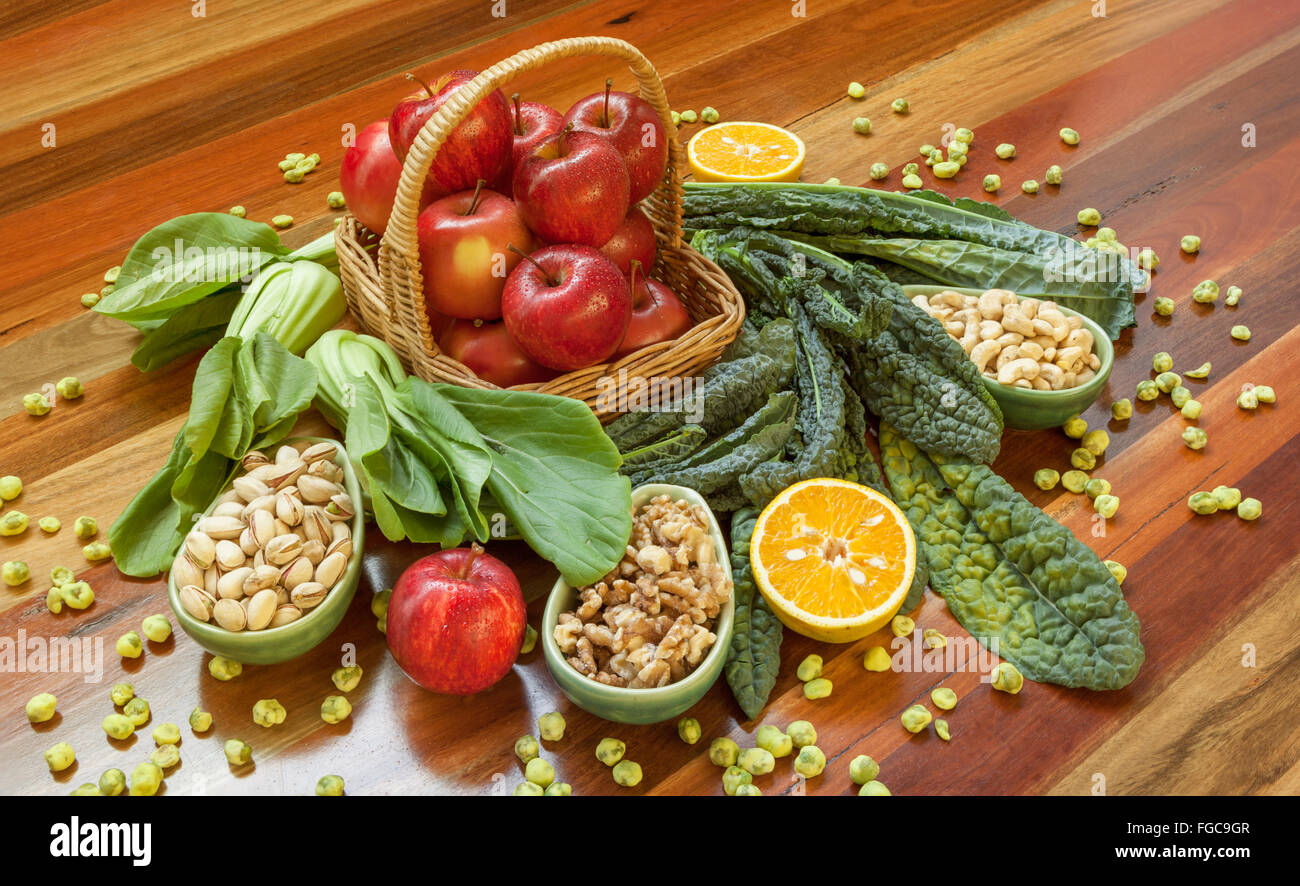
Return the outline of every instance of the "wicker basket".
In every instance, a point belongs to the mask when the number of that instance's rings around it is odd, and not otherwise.
[[[638,81],[641,95],[657,111],[669,136],[668,165],[662,184],[641,204],[656,230],[658,254],[652,276],[671,287],[682,299],[696,325],[676,340],[648,346],[615,362],[587,367],[539,384],[516,386],[515,390],[532,390],[581,399],[595,410],[602,395],[609,397],[608,385],[598,386],[600,378],[652,379],[688,377],[711,365],[738,334],[744,317],[744,302],[722,269],[683,243],[681,168],[684,152],[677,140],[661,79],[652,64],[630,43],[609,37],[582,37],[546,43],[521,52],[485,70],[461,88],[427,121],[408,153],[385,235],[379,243],[377,265],[373,257],[376,235],[349,215],[335,232],[340,271],[349,308],[365,330],[389,343],[412,373],[423,380],[484,388],[496,387],[437,349],[425,310],[416,228],[420,194],[432,160],[445,138],[479,101],[522,73],[564,57],[608,54],[626,62]],[[596,411],[607,421],[616,415],[604,408]]]

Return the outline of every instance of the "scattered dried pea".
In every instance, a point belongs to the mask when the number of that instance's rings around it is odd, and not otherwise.
[[[114,685],[110,692],[110,697],[114,705],[121,707],[125,706],[135,695],[133,685],[128,683],[120,683]]]
[[[1231,510],[1236,508],[1240,504],[1242,497],[1239,489],[1221,485],[1212,490],[1211,494],[1216,503],[1218,510]]]
[[[1193,289],[1192,296],[1194,301],[1207,304],[1215,302],[1219,295],[1219,286],[1213,279],[1206,279],[1197,284]]]
[[[1243,325],[1234,325],[1230,332],[1231,337],[1240,341],[1248,341],[1251,337],[1251,332],[1247,326]]]
[[[240,218],[246,217],[246,210],[244,206],[240,205],[236,205],[231,207],[227,212],[231,215]]]
[[[73,582],[75,578],[74,572],[66,567],[58,566],[51,569],[51,579],[53,584],[56,588]]]
[[[722,776],[722,782],[725,796],[734,796],[740,786],[752,783],[753,775],[738,766],[732,765],[727,767]]]
[[[350,692],[359,685],[363,672],[361,666],[338,667],[331,675],[331,681],[340,692]]]
[[[1034,194],[1038,192],[1039,188],[1039,184],[1036,180],[1030,179],[1022,182],[1021,187],[1022,192],[1026,194]]]
[[[865,135],[870,134],[872,127],[870,119],[865,117],[858,117],[853,119],[852,124],[852,128],[855,133]]]
[[[758,728],[755,737],[755,742],[758,748],[765,750],[775,757],[783,757],[789,755],[793,748],[793,741],[791,737],[774,725],[764,724]]]
[[[935,163],[932,170],[935,177],[943,179],[950,179],[955,177],[960,170],[961,166],[957,162],[951,161],[944,161]]]
[[[50,404],[43,394],[39,393],[25,394],[22,400],[25,411],[34,416],[41,416],[47,414],[50,410]]]
[[[1103,455],[1108,447],[1110,442],[1108,433],[1102,429],[1094,429],[1087,432],[1081,439],[1081,446],[1093,454],[1099,456]]]
[[[1173,363],[1172,356],[1167,352],[1157,352],[1152,359],[1152,367],[1154,372],[1163,373],[1172,370]]]
[[[914,620],[907,616],[901,615],[897,615],[891,620],[890,625],[891,632],[897,637],[904,637],[909,636],[915,632],[915,624]]]
[[[1262,505],[1260,501],[1254,498],[1244,498],[1237,507],[1237,514],[1240,518],[1249,521],[1257,520],[1262,514]]]
[[[697,122],[698,118],[697,112],[689,108],[688,110],[682,111],[680,115],[681,122],[689,124],[693,124]]]
[[[858,793],[859,796],[891,796],[890,792],[884,784],[875,780],[871,780],[862,785]]]
[[[1059,132],[1059,136],[1062,142],[1068,145],[1077,145],[1081,139],[1076,129],[1068,128],[1062,128]]]
[[[1211,493],[1203,491],[1199,491],[1192,494],[1188,500],[1188,507],[1194,512],[1200,515],[1206,515],[1215,513],[1219,510],[1217,502]]]
[[[901,181],[902,186],[909,189],[918,189],[923,187],[923,181],[916,173],[904,175]]]
[[[891,105],[891,109],[894,113],[901,114],[909,113],[910,105],[907,99],[899,98],[892,101]]]
[[[1087,421],[1076,415],[1066,420],[1062,427],[1062,429],[1065,435],[1073,439],[1081,439],[1088,430]]]
[[[101,542],[94,542],[83,547],[83,556],[89,562],[98,562],[107,559],[113,555],[109,545]]]
[[[1199,419],[1202,411],[1202,405],[1198,400],[1192,399],[1186,402],[1181,408],[1181,412],[1184,417],[1191,420]]]
[[[202,733],[207,731],[211,728],[213,721],[212,713],[201,710],[198,706],[189,714],[188,723],[194,733]]]
[[[1110,572],[1117,584],[1122,585],[1127,576],[1127,568],[1117,561],[1107,559],[1104,564]]]
[[[801,748],[793,764],[793,768],[797,773],[805,778],[812,778],[821,775],[825,768],[826,760],[824,753],[814,745],[808,745]]]
[[[1254,389],[1258,402],[1266,404],[1272,404],[1276,402],[1276,397],[1274,389],[1270,386],[1266,385],[1255,385]]]
[[[163,723],[155,727],[152,733],[152,737],[156,744],[162,745],[167,744],[177,744],[180,740],[180,729],[175,723]]]
[[[1174,406],[1180,409],[1192,398],[1191,391],[1180,384],[1169,393]]]
[[[123,714],[130,719],[135,726],[140,726],[145,724],[149,720],[151,715],[149,703],[143,697],[135,696],[126,703],[123,707]]]
[[[214,656],[208,663],[208,670],[211,676],[220,681],[225,682],[233,679],[242,673],[242,663],[220,656]]]
[[[808,745],[815,744],[817,740],[817,733],[811,722],[804,720],[797,720],[790,724],[786,731],[794,747],[801,748]]]
[[[1258,396],[1253,388],[1247,388],[1240,393],[1237,398],[1236,403],[1239,408],[1250,410],[1255,410],[1258,406]]]
[[[60,594],[58,587],[53,587],[47,592],[46,599],[46,608],[53,614],[57,615],[62,612],[64,602]]]
[[[154,796],[162,784],[163,776],[162,770],[155,762],[143,762],[136,766],[132,773],[129,791],[129,796]]]
[[[530,653],[534,650],[538,638],[538,634],[535,628],[530,624],[526,624],[525,635],[519,654],[524,655]]]
[[[1117,512],[1120,501],[1118,497],[1108,494],[1100,494],[1094,500],[1094,511],[1106,519],[1110,519],[1114,517]]]
[[[314,790],[316,796],[342,796],[344,792],[344,782],[343,778],[337,775],[328,774],[320,778],[317,783]]]
[[[919,164],[912,162],[905,164],[902,168],[903,175],[915,175],[919,174]]]
[[[1022,689],[1024,680],[1023,676],[1014,665],[1009,662],[1003,661],[996,665],[991,675],[991,684],[993,689],[1017,695]]]
[[[934,725],[935,731],[941,740],[946,742],[950,740],[950,732],[948,723],[945,719],[939,718],[934,721]]]
[[[697,743],[702,736],[702,729],[697,719],[688,717],[680,719],[677,725],[677,731],[680,739],[689,745],[693,745]]]
[[[172,628],[170,622],[165,615],[155,614],[144,619],[142,623],[142,631],[149,640],[156,643],[163,643],[172,635]]]
[[[1008,143],[1001,143],[995,147],[995,155],[1001,159],[1010,159],[1014,157],[1016,152],[1015,145]]]
[[[800,681],[805,682],[815,679],[822,674],[823,660],[821,656],[816,654],[810,654],[801,662],[797,668],[796,675]]]
[[[1160,391],[1154,380],[1145,379],[1138,382],[1136,389],[1136,396],[1139,400],[1148,401],[1156,400],[1159,395]]]
[[[71,745],[66,742],[59,742],[44,752],[44,758],[51,772],[59,772],[71,766],[76,760],[75,752]]]
[[[613,766],[612,775],[615,783],[627,787],[633,787],[640,783],[643,776],[641,767],[638,763],[624,759]]]
[[[675,110],[670,111],[671,120],[674,126],[680,125],[681,121],[681,116],[679,112]]]
[[[549,712],[538,718],[539,734],[543,741],[557,742],[563,739],[566,727],[566,722],[563,716],[557,712]]]
[[[1112,403],[1110,409],[1113,419],[1117,421],[1123,421],[1131,418],[1133,410],[1132,402],[1126,397]]]
[[[850,778],[855,784],[863,785],[874,780],[880,771],[879,764],[871,757],[867,755],[859,755],[852,760],[849,767]]]
[[[1212,363],[1207,361],[1197,368],[1183,373],[1186,377],[1200,379],[1204,379],[1211,373]]]
[[[1158,375],[1154,381],[1158,390],[1166,394],[1170,393],[1181,384],[1182,380],[1180,374],[1170,371],[1163,371]]]
[[[833,687],[832,683],[829,679],[823,678],[818,678],[804,684],[804,694],[807,699],[811,700],[815,700],[827,697],[831,695]]]
[[[1171,299],[1167,297],[1157,297],[1153,303],[1154,312],[1159,315],[1167,317],[1173,315],[1175,308],[1175,302]]]
[[[1001,186],[1001,180],[999,175],[990,174],[984,177],[982,185],[984,191],[991,193],[998,191]]]
[[[30,570],[28,564],[24,561],[6,561],[0,569],[0,578],[7,586],[16,587],[28,581],[30,577]]]
[[[923,644],[926,649],[937,649],[946,647],[947,643],[947,639],[938,629],[928,628],[923,631]]]
[[[891,666],[891,658],[887,650],[882,646],[874,646],[869,649],[864,658],[864,669],[875,672],[882,672],[890,670]]]
[[[716,738],[711,743],[709,750],[709,758],[714,764],[725,768],[733,765],[737,762],[740,751],[739,746],[729,738]],[[615,761],[622,756],[621,741],[619,755]],[[596,756],[600,757],[599,748]]]
[[[67,400],[77,399],[84,395],[84,388],[81,382],[75,377],[66,377],[59,380],[56,384],[56,392],[60,398]]]
[[[82,515],[78,517],[74,522],[73,530],[76,537],[82,540],[89,540],[95,537],[98,533],[98,526],[97,522],[94,518]]]
[[[280,214],[273,217],[271,220],[272,225],[277,228],[284,229],[289,227],[293,224],[294,220],[292,216],[287,214]]]
[[[1099,478],[1090,478],[1085,485],[1084,492],[1090,499],[1095,499],[1099,496],[1105,494],[1109,494],[1111,490],[1111,484],[1106,480]]]
[[[518,738],[514,744],[514,752],[518,759],[525,765],[531,760],[538,757],[540,752],[540,746],[536,738],[531,735],[525,735]],[[597,757],[600,758],[601,748],[605,746],[605,742],[616,741],[612,739],[603,739],[597,749]]]
[[[880,181],[886,179],[890,173],[890,169],[888,165],[883,163],[872,163],[869,169],[869,177],[875,181]]]
[[[1203,429],[1196,427],[1187,427],[1182,433],[1182,438],[1188,448],[1195,450],[1199,450],[1204,448],[1208,440],[1208,436]]]
[[[118,638],[115,645],[115,651],[121,656],[125,658],[136,658],[140,657],[143,651],[142,643],[139,636],[136,632],[131,631]]]
[[[7,475],[0,478],[0,500],[11,501],[15,499],[22,493],[23,485],[19,477],[12,475]]]
[[[1063,170],[1059,165],[1053,165],[1048,167],[1045,173],[1045,182],[1050,185],[1055,185],[1059,186],[1062,182]]]
[[[44,532],[51,534],[57,533],[61,528],[61,522],[58,518],[51,516],[43,517],[38,520],[38,527]]]
[[[346,208],[346,199],[342,192],[336,191],[332,191],[327,196],[326,200],[328,208],[337,210]]]
[[[30,722],[34,724],[46,722],[53,718],[56,711],[57,699],[52,693],[40,693],[29,699],[25,706],[25,713]]]
[[[1079,470],[1086,471],[1094,469],[1096,465],[1096,458],[1095,454],[1088,450],[1083,448],[1077,448],[1071,453],[1070,460],[1072,467]]]
[[[1100,224],[1101,218],[1101,214],[1097,209],[1089,207],[1081,210],[1077,213],[1077,223],[1084,226],[1095,226]]]
[[[322,702],[320,713],[322,720],[329,724],[337,724],[348,718],[352,710],[352,705],[346,697],[341,695],[330,695]]]
[[[700,113],[700,120],[705,123],[710,124],[717,123],[720,118],[719,112],[711,106],[705,106]]]
[[[126,788],[126,776],[122,770],[115,768],[110,768],[101,775],[98,781],[98,788],[101,796],[119,796]]]
[[[743,749],[740,754],[736,765],[753,775],[762,775],[772,772],[775,766],[775,756],[769,751],[760,747]]]
[[[1234,285],[1228,287],[1226,292],[1225,305],[1232,307],[1237,306],[1243,291],[1240,287]]]
[[[1045,468],[1037,470],[1033,476],[1033,483],[1040,489],[1046,491],[1053,489],[1060,480],[1060,473],[1053,469]]]
[[[161,769],[165,770],[174,766],[180,762],[180,753],[178,748],[173,744],[164,744],[157,747],[150,755],[150,761],[157,765]]]
[[[269,728],[283,723],[287,716],[287,711],[278,700],[273,699],[259,699],[252,708],[252,714],[253,722],[265,728]]]
[[[554,781],[555,773],[553,765],[539,757],[535,757],[526,764],[525,775],[526,780],[540,786],[544,789]]]
[[[851,81],[847,88],[847,93],[849,97],[856,99],[862,99],[865,95],[865,87],[860,83],[856,81]]]
[[[949,688],[943,687],[935,688],[931,693],[931,697],[932,701],[936,707],[942,710],[950,710],[954,709],[958,701],[958,697],[955,692]]]
[[[968,145],[972,143],[975,136],[974,132],[968,128],[964,127],[959,127],[954,131],[953,138],[953,142]]]
[[[1180,249],[1185,253],[1191,254],[1198,253],[1201,246],[1201,238],[1194,235],[1184,235],[1180,240]]]
[[[922,145],[921,145],[918,151],[919,155],[923,157],[929,157],[932,152],[936,150],[934,145],[927,143]]]
[[[738,785],[734,796],[762,796],[761,790],[751,783]]]
[[[83,610],[87,608],[93,603],[95,598],[93,590],[86,581],[78,581],[58,586],[58,592],[64,603],[72,609]]]
[[[124,740],[128,738],[134,733],[135,725],[129,717],[123,714],[113,713],[104,718],[101,725],[108,737],[117,740]]]
[[[618,739],[606,737],[602,739],[598,744],[595,751],[596,758],[607,766],[613,766],[623,759],[626,749],[625,743]],[[714,741],[715,746],[719,741],[727,741],[725,738]],[[713,759],[712,746],[709,756]],[[530,756],[535,757],[536,752]]]
[[[932,720],[932,716],[924,706],[917,704],[906,709],[901,716],[901,723],[906,730],[912,733],[918,733],[925,729]]]
[[[544,791],[544,796],[572,796],[572,787],[569,783],[559,782],[552,782]]]
[[[230,765],[242,765],[248,762],[251,758],[251,747],[246,743],[239,739],[228,739],[224,745],[224,753]]]
[[[81,303],[84,307],[91,308],[98,304],[102,297],[99,293],[93,292],[82,294],[80,298]]]
[[[0,520],[0,536],[14,536],[22,534],[28,528],[29,520],[26,514],[15,510],[6,513]]]
[[[512,796],[544,796],[544,789],[531,782],[525,781],[518,784],[512,793]]]

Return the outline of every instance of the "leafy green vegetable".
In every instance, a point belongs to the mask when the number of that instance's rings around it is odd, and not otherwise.
[[[347,310],[340,277],[321,265],[308,261],[274,262],[261,269],[250,283],[231,316],[227,334],[245,336],[256,331],[269,332],[294,354],[301,354],[322,335],[342,319]]]
[[[944,598],[956,618],[975,638],[1017,666],[1030,679],[1098,690],[1122,688],[1134,679],[1144,659],[1137,616],[1130,610],[1115,579],[1096,555],[1064,528],[1026,500],[986,466],[953,461],[934,461],[883,422],[879,434],[886,473],[896,498],[911,523],[928,562],[931,584]]]
[[[227,483],[242,456],[251,449],[272,446],[288,435],[298,415],[308,407],[317,387],[314,367],[290,353],[270,335],[261,333],[250,339],[222,338],[202,358],[194,378],[190,416],[177,436],[167,462],[126,507],[109,530],[109,539],[118,568],[125,574],[148,578],[169,567],[175,552],[196,515],[202,513]]]
[[[708,440],[708,434],[700,425],[687,424],[657,440],[623,454],[622,471],[629,475],[633,486],[640,485],[645,481],[637,477],[651,475],[655,469],[675,463],[689,456],[702,446]]]
[[[239,289],[229,288],[218,292],[200,301],[183,307],[147,333],[132,354],[131,361],[140,371],[152,371],[187,353],[212,345],[224,337],[227,323],[241,297]]]
[[[750,720],[757,718],[766,704],[779,672],[783,627],[755,586],[750,559],[750,539],[759,513],[751,507],[733,514],[731,532],[731,560],[733,577],[734,611],[734,626],[725,666],[726,679],[740,707]]]

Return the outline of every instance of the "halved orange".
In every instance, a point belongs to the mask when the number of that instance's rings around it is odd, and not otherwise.
[[[688,163],[697,181],[757,182],[764,181],[796,181],[800,176],[806,153],[805,145],[796,135],[779,127],[761,122],[729,121],[699,130],[687,144]]]
[[[797,483],[782,491],[759,515],[751,540],[751,561],[756,585],[780,620],[793,630],[817,640],[840,643],[855,641],[880,629],[897,613],[911,586],[916,565],[916,541],[905,516],[892,500],[871,488],[843,480],[822,477]]]

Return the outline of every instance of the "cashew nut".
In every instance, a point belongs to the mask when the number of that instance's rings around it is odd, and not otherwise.
[[[1086,329],[1081,328],[1072,331],[1067,337],[1064,343],[1064,347],[1079,347],[1085,354],[1091,351],[1094,344],[1094,339],[1092,333]]]
[[[919,294],[912,297],[911,301],[918,307],[930,313],[934,313],[930,309],[930,304],[928,299],[925,295]]]
[[[1037,377],[1039,370],[1039,365],[1037,361],[1030,358],[1018,358],[1007,363],[998,370],[998,381],[1002,384],[1011,384],[1020,379],[1030,380]]]
[[[1034,334],[1033,326],[1029,318],[1025,317],[1016,302],[1005,305],[1003,310],[1002,325],[1005,330],[1018,333],[1028,338]]]
[[[1085,369],[1077,373],[1076,380],[1076,385],[1083,385],[1095,377],[1096,373],[1090,369]]]
[[[1031,380],[1032,389],[1045,391],[1053,389],[1050,384],[1045,378],[1038,376]]]
[[[1021,313],[1025,318],[1032,320],[1036,317],[1040,302],[1036,299],[1030,298],[1019,299],[1018,305]]]
[[[1005,365],[1018,358],[1020,346],[1016,345],[1012,345],[1002,350],[995,362],[995,368],[1000,371]]]
[[[1000,323],[995,320],[982,320],[979,324],[979,335],[982,340],[992,340],[996,339],[1003,334],[1003,329]]]
[[[1064,387],[1065,379],[1065,373],[1060,367],[1051,362],[1041,361],[1039,365],[1039,374],[1038,379],[1046,380],[1051,390],[1059,390]]]
[[[1040,362],[1044,355],[1044,350],[1036,341],[1026,341],[1019,346],[1019,356],[1028,357]]]
[[[969,354],[977,342],[980,341],[979,334],[978,320],[971,319],[966,321],[964,332],[960,339],[960,342],[964,350]]]
[[[975,345],[970,354],[972,360],[981,372],[985,372],[989,360],[1002,351],[1001,347],[996,340],[984,340]]]
[[[1055,360],[1056,364],[1066,371],[1078,371],[1078,367],[1084,364],[1085,358],[1085,353],[1080,347],[1074,346],[1059,349]]]
[[[1070,331],[1066,316],[1050,302],[1044,302],[1040,308],[1036,320],[1047,323],[1051,330],[1051,336],[1058,342],[1064,340]],[[1053,305],[1049,309],[1047,305]]]
[[[1000,336],[996,340],[1002,349],[1011,345],[1018,345],[1024,340],[1024,336],[1018,333],[1008,332]]]
[[[959,293],[950,290],[946,290],[941,292],[933,294],[930,298],[930,304],[935,306],[946,305],[958,309],[965,307],[966,297]]]
[[[978,300],[979,313],[985,318],[995,320],[1002,318],[1004,306],[1015,301],[1015,295],[1011,291],[1003,289],[991,289],[983,293]]]

